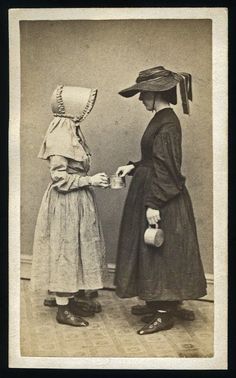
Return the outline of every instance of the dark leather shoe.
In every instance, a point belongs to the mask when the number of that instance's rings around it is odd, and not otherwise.
[[[146,304],[144,305],[138,305],[140,304],[133,306],[131,308],[131,313],[134,315],[139,315],[137,316],[141,315],[152,314],[156,311],[156,308]]]
[[[76,302],[81,303],[87,304],[92,311],[96,313],[98,313],[102,311],[102,307],[100,303],[96,300],[85,295],[77,294],[76,293],[75,298],[74,296]]]
[[[97,313],[98,313],[102,311],[102,307],[99,301],[92,299],[91,303],[92,303],[93,308],[96,314]]]
[[[147,324],[151,322],[155,315],[155,313],[151,314],[150,316],[150,314],[146,315],[142,317],[141,316],[141,321]]]
[[[174,321],[172,315],[167,312],[168,313],[157,313],[148,324],[143,327],[139,330],[136,332],[140,335],[150,334],[162,331],[171,329],[173,327],[174,323]]]
[[[97,298],[98,296],[98,291],[96,290],[86,290],[85,292],[85,296],[91,299],[93,298]]]
[[[44,301],[44,306],[51,307],[56,307],[57,305],[55,297],[47,297],[49,298],[45,298]]]
[[[172,312],[172,314],[173,316],[179,319],[187,321],[193,321],[195,320],[195,316],[194,311],[191,310],[179,308]],[[149,323],[151,321],[155,314],[153,313],[154,314],[149,315],[151,314],[146,315],[141,318],[141,321],[145,323]]]
[[[101,305],[98,301],[83,299],[85,300],[80,300],[74,301],[74,298],[73,300],[75,303],[72,308],[72,312],[80,316],[89,317],[94,315],[94,313],[98,313],[102,311],[102,309]],[[49,307],[57,307],[56,299],[52,297],[50,299],[50,297],[44,299],[44,306]],[[71,298],[70,301],[72,300]]]
[[[79,298],[85,298],[90,299],[99,297],[98,296],[98,290],[80,290],[76,293],[76,297]]]
[[[73,314],[77,316],[88,317],[93,317],[95,313],[95,312],[92,306],[90,306],[87,302],[83,301],[75,301],[72,297],[69,301],[69,306],[70,310]]]
[[[89,325],[89,323],[87,321],[80,317],[74,315],[70,310],[69,305],[65,306],[58,306],[58,311],[56,317],[56,319],[58,323],[72,326],[79,327],[84,327]]]

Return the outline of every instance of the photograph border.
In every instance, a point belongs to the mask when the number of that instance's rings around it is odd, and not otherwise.
[[[113,369],[223,369],[227,369],[227,353],[228,337],[227,333],[228,307],[228,287],[227,283],[228,273],[227,259],[228,207],[227,195],[228,187],[227,181],[228,173],[228,76],[228,40],[227,29],[228,13],[227,8],[202,8],[49,8],[27,9],[9,9],[9,54],[10,64],[9,68],[10,94],[9,155],[9,368],[32,368],[89,369]],[[84,358],[58,357],[21,357],[20,352],[20,168],[20,116],[21,112],[20,39],[20,21],[53,20],[115,20],[118,19],[212,19],[212,49],[213,116],[212,138],[213,142],[213,197],[214,275],[214,358],[140,358],[88,357]]]

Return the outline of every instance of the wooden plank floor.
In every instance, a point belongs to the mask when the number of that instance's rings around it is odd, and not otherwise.
[[[213,303],[198,301],[187,301],[183,306],[195,310],[196,320],[192,322],[176,320],[175,326],[170,330],[140,337],[136,332],[143,324],[139,317],[130,314],[131,306],[141,302],[137,299],[119,299],[113,291],[105,290],[99,291],[99,300],[103,307],[103,311],[89,320],[90,324],[87,328],[79,328],[58,324],[55,319],[56,309],[42,306],[44,297],[30,293],[28,280],[21,280],[21,356],[89,357],[213,357]]]

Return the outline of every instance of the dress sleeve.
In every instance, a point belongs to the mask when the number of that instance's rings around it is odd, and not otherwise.
[[[132,165],[130,164],[134,165],[134,167],[128,174],[129,176],[133,176],[133,175],[135,172],[141,161],[136,162],[130,161],[126,164],[128,165]]]
[[[159,209],[181,192],[184,186],[185,178],[181,173],[181,162],[182,158],[181,141],[181,130],[178,129],[174,123],[169,123],[162,128],[155,138],[153,146],[153,153],[152,157],[154,166],[150,189],[147,195],[145,204],[148,207],[155,209]]]
[[[86,186],[90,185],[90,176],[81,176],[78,174],[73,173],[73,174],[67,172],[68,160],[68,159],[62,156],[56,155],[52,155],[54,156],[50,156],[50,161],[49,159],[50,167],[50,172],[53,183],[53,187],[60,192],[69,192],[80,188]]]

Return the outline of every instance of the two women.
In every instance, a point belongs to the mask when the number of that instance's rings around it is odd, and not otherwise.
[[[176,88],[179,83],[184,113],[189,114],[189,102],[192,98],[191,76],[185,73],[177,74],[160,66],[140,72],[135,85],[120,92],[121,96],[128,97],[140,93],[139,97],[148,111],[155,112],[143,135],[141,142],[141,160],[135,163],[131,162],[117,169],[117,174],[123,176],[128,174],[133,176],[125,204],[120,230],[117,257],[115,282],[117,295],[122,298],[137,297],[147,302],[145,306],[131,309],[133,313],[150,314],[144,320],[147,324],[137,332],[142,335],[172,328],[174,324],[174,316],[180,315],[179,304],[184,300],[200,298],[206,294],[206,285],[203,268],[200,256],[195,223],[191,200],[185,185],[185,178],[181,172],[182,151],[181,146],[181,128],[179,120],[170,105],[177,102]],[[64,324],[80,326],[89,324],[80,318],[75,298],[77,291],[83,289],[97,289],[103,287],[104,258],[105,248],[91,186],[108,187],[107,175],[103,174],[88,176],[90,161],[89,151],[78,124],[91,112],[96,96],[96,91],[83,88],[67,87],[58,87],[53,96],[53,107],[54,119],[49,128],[39,156],[49,161],[52,180],[44,196],[38,218],[35,235],[32,281],[33,287],[44,288],[56,293],[56,301],[58,306],[57,321]],[[158,248],[144,243],[144,232],[148,226],[154,226],[159,222],[165,234],[165,242]]]
[[[192,98],[191,76],[185,73],[179,74],[166,70],[162,65],[140,72],[135,85],[121,91],[120,95],[128,98],[140,92],[139,100],[143,102],[146,109],[155,113],[145,131],[141,140],[141,159],[137,163],[129,162],[126,166],[118,167],[117,174],[122,176],[133,175],[123,212],[118,247],[115,282],[117,295],[122,298],[137,297],[147,302],[145,306],[133,308],[132,312],[138,314],[152,314],[142,320],[148,323],[137,332],[141,335],[160,331],[173,327],[175,314],[179,315],[178,306],[181,301],[198,298],[206,295],[206,283],[200,256],[195,221],[190,197],[185,184],[185,178],[181,172],[182,151],[181,146],[181,128],[179,120],[169,103],[177,104],[176,85],[180,84],[180,89],[184,113],[189,114],[189,102]],[[149,225],[153,226],[159,221],[166,239],[160,248],[144,244],[144,232]],[[190,317],[194,315],[189,313]]]

